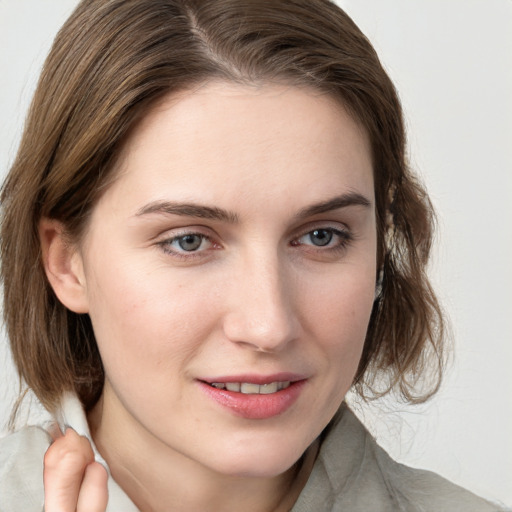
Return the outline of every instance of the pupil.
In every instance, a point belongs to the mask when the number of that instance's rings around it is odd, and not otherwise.
[[[179,244],[180,248],[186,251],[193,251],[199,248],[201,244],[202,240],[200,236],[196,235],[186,235],[179,238]]]
[[[314,230],[311,234],[310,236],[311,240],[315,245],[319,246],[323,246],[328,245],[331,241],[333,236],[332,232],[331,232],[327,230]]]

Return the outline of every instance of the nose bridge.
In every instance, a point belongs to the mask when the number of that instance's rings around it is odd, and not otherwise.
[[[293,302],[293,284],[289,273],[277,250],[265,250],[259,249],[241,257],[239,265],[237,279],[233,280],[231,287],[231,308],[227,315],[225,325],[226,335],[231,341],[250,345],[260,351],[269,352],[279,350],[296,337],[298,329],[298,321]]]

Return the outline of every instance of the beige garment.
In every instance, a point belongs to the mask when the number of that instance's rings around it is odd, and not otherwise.
[[[414,469],[396,462],[383,450],[351,411],[347,407],[342,407],[329,426],[310,477],[291,512],[484,512],[496,512],[505,510],[492,504],[432,472]]]
[[[32,426],[23,429],[0,440],[0,512],[43,512],[44,499],[43,480],[43,457],[51,442],[51,437],[43,428]],[[89,438],[95,454],[95,459],[105,466],[109,474],[108,484],[109,502],[106,512],[139,512],[137,508],[113,479],[106,463],[98,452],[92,440],[84,411],[77,397],[71,394],[67,394],[62,398],[60,410],[55,419],[63,432],[66,427],[72,427],[76,432]]]
[[[417,512],[495,512],[502,510],[469,492],[430,472],[413,469],[395,462],[379,446],[351,411],[343,405],[324,433],[320,451],[309,479],[291,512],[394,512],[398,511]],[[0,440],[0,512],[42,512],[44,499],[42,481],[43,457],[51,439],[44,429],[37,427],[27,427]],[[62,428],[70,425],[80,434],[90,437],[85,415],[76,396],[67,395],[63,400],[60,414],[57,419]],[[109,504],[106,512],[137,512],[137,508],[109,475]],[[98,453],[93,444],[97,460],[107,467],[105,462]]]

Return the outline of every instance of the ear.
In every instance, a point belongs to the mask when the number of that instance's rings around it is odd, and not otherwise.
[[[65,234],[64,226],[59,221],[43,218],[39,224],[39,235],[41,246],[43,263],[46,275],[58,299],[69,309],[77,313],[88,313],[87,291],[82,257],[75,245],[70,243]]]

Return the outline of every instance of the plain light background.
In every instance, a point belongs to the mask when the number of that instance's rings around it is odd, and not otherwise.
[[[455,341],[455,361],[448,374],[442,391],[429,403],[420,407],[399,406],[390,400],[356,409],[380,442],[396,458],[412,466],[430,469],[485,497],[512,505],[512,267],[512,0],[338,0],[373,43],[402,96],[409,133],[411,163],[424,179],[439,213],[440,229],[432,267],[432,279],[451,318]],[[75,6],[76,0],[0,0],[0,172],[3,177],[14,157],[24,119],[40,68],[58,29]],[[17,387],[4,335],[0,340],[0,424],[5,423]],[[34,421],[42,416],[36,409],[29,418]]]

